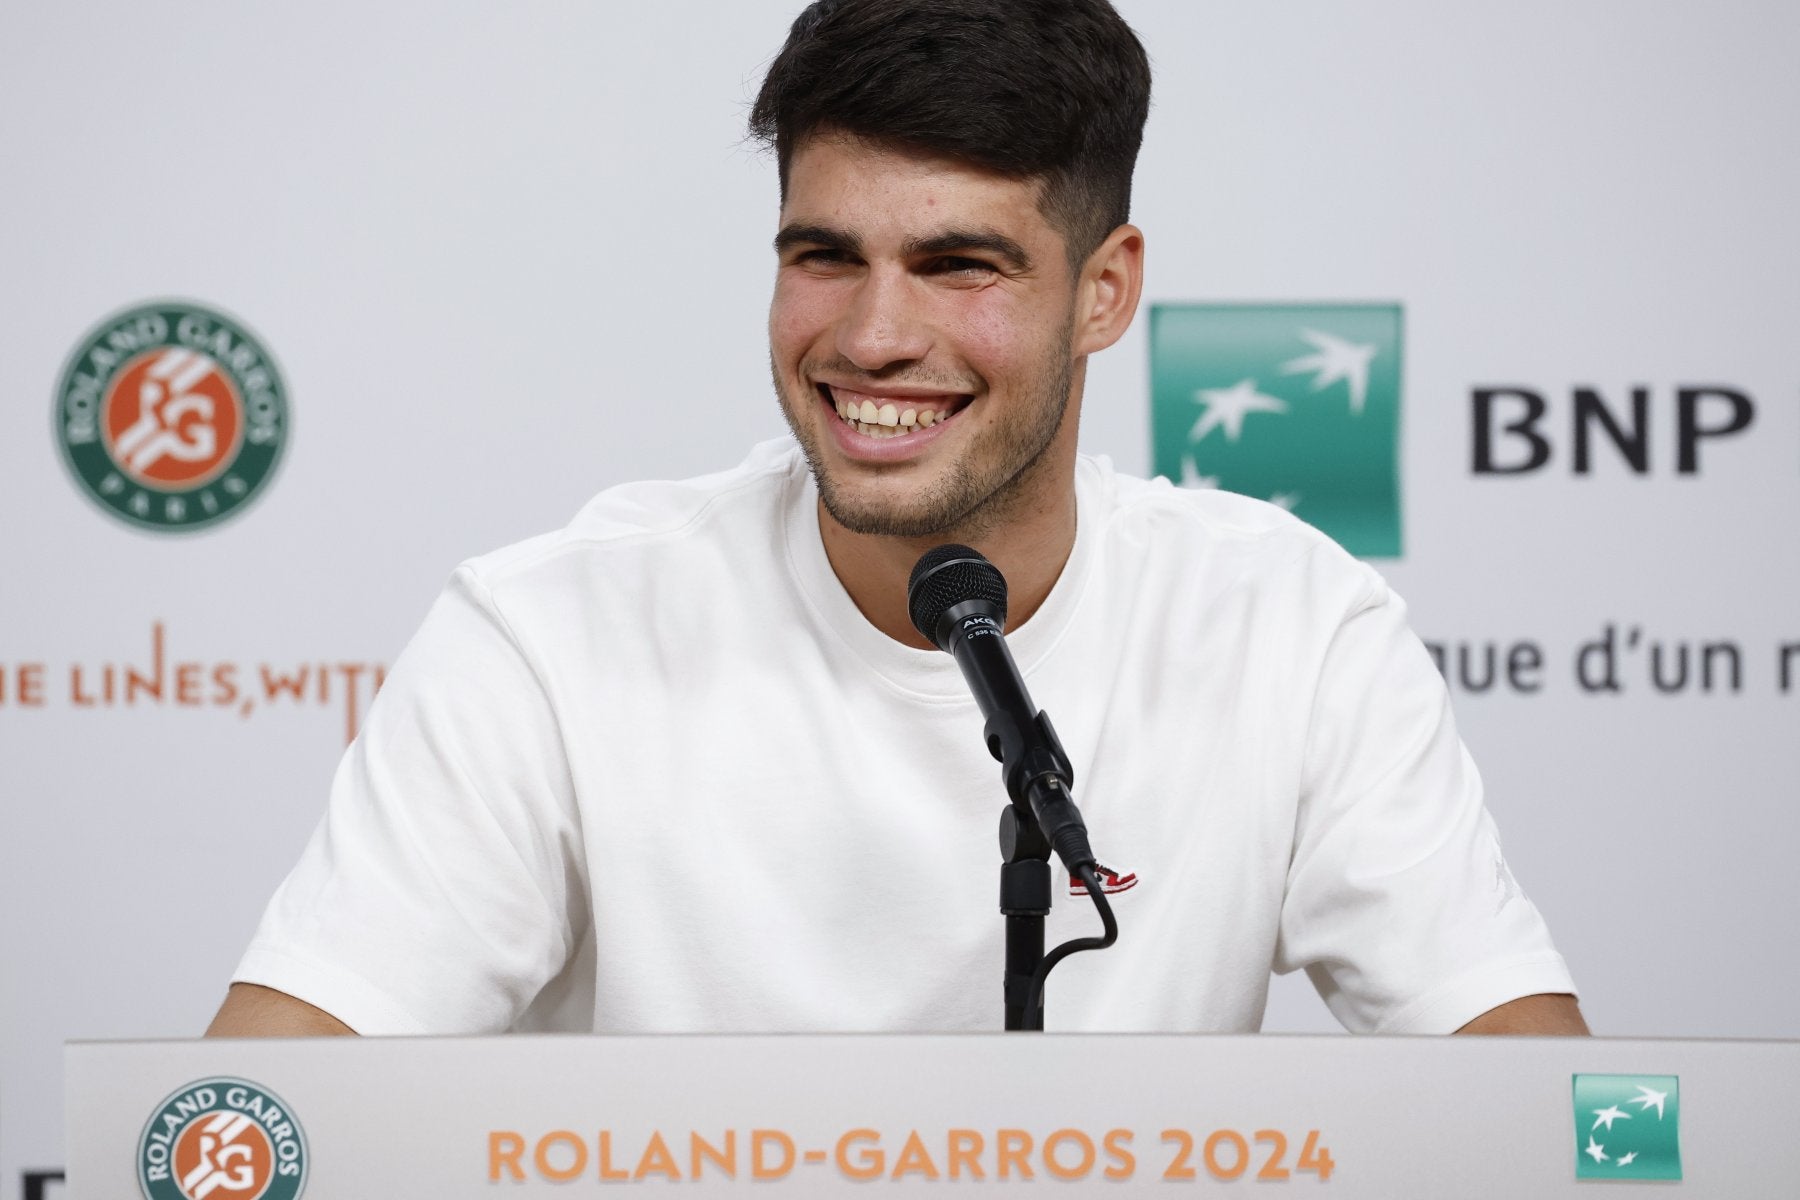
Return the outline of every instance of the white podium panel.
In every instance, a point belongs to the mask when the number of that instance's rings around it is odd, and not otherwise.
[[[1777,1197],[1800,1189],[1800,1043],[1677,1040],[1043,1035],[535,1037],[70,1043],[66,1052],[70,1200],[346,1200],[357,1197],[559,1197],[678,1184],[683,1194],[842,1195],[1013,1189],[1065,1196],[1140,1189],[1175,1195],[1302,1195],[1338,1198],[1632,1196]]]

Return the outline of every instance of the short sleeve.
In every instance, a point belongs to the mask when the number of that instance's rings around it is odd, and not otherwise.
[[[1294,847],[1282,910],[1275,968],[1281,974],[1303,966],[1332,1013],[1351,1032],[1448,1033],[1497,1005],[1529,994],[1574,992],[1570,975],[1537,909],[1519,889],[1506,865],[1477,770],[1456,733],[1445,685],[1423,646],[1407,626],[1403,602],[1369,571],[1370,587],[1335,633],[1324,655],[1311,713]]]
[[[587,923],[588,893],[578,816],[564,747],[550,701],[481,579],[467,566],[458,570],[393,668],[334,778],[327,814],[292,872],[277,890],[233,979],[275,988],[316,1005],[363,1034],[498,1032],[510,1026],[575,953]]]

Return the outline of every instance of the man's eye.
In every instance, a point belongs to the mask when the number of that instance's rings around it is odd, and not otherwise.
[[[840,250],[828,248],[817,248],[801,252],[796,258],[796,262],[804,264],[831,265],[839,264],[847,261],[845,254]]]
[[[952,274],[962,274],[991,273],[994,269],[991,264],[984,261],[964,257],[950,256],[934,260],[933,268],[937,273]]]

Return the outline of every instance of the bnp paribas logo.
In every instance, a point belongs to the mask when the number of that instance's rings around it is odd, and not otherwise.
[[[1677,1076],[1655,1075],[1574,1074],[1573,1091],[1577,1180],[1680,1180],[1682,1176],[1678,1135],[1680,1108]]]
[[[1154,470],[1184,487],[1218,487],[1272,501],[1303,518],[1361,557],[1398,557],[1403,546],[1397,472],[1401,391],[1402,310],[1395,304],[1158,304],[1150,312]]]
[[[64,458],[80,488],[108,514],[138,528],[162,532],[185,532],[212,526],[239,513],[264,490],[278,463],[287,437],[288,417],[284,381],[266,347],[243,323],[211,307],[184,301],[158,301],[135,306],[109,316],[83,335],[66,364],[56,389],[55,433]]]

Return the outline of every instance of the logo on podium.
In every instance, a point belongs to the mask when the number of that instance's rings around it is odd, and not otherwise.
[[[1581,1074],[1572,1076],[1576,1150],[1576,1176],[1578,1180],[1680,1180],[1682,1176],[1678,1131],[1680,1110],[1678,1076]]]
[[[244,1079],[217,1077],[193,1082],[166,1097],[145,1126],[137,1152],[139,1182],[144,1200],[297,1200],[304,1189],[307,1170],[307,1149],[304,1133],[288,1106],[269,1090]]]
[[[280,457],[289,424],[284,386],[275,364],[261,342],[239,322],[211,308],[189,302],[161,301],[132,307],[106,319],[84,336],[65,366],[57,387],[56,435],[65,460],[85,493],[110,515],[135,527],[162,532],[183,532],[207,527],[237,514],[266,487]]]

